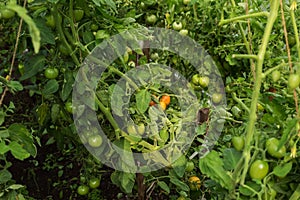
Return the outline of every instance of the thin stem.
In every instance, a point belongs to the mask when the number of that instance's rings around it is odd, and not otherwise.
[[[234,100],[240,105],[244,108],[243,109],[247,111],[247,113],[250,113],[250,109],[243,103],[241,99],[240,99],[235,95],[237,94],[233,92],[232,95],[233,100]]]
[[[222,19],[219,23],[220,26],[223,25],[236,21],[242,20],[255,17],[263,17],[261,16],[267,17],[269,16],[269,12],[257,12],[259,13],[254,13],[246,15],[239,16],[228,19]]]
[[[6,79],[8,82],[11,78],[12,74],[15,61],[17,51],[19,42],[19,40],[21,33],[22,28],[23,20],[24,19],[20,18],[20,21],[17,34],[16,41],[13,54],[10,68],[9,73],[9,74]],[[6,86],[1,96],[0,101],[0,107],[2,106],[4,99],[6,95],[6,94],[8,91],[9,90],[7,86]],[[27,0],[25,0],[23,6],[25,9],[27,2]]]
[[[243,54],[234,54],[233,53],[232,58],[242,58],[253,59],[257,60],[258,58],[258,56],[257,55]]]

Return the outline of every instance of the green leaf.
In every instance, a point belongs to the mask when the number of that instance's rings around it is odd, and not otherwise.
[[[170,182],[177,186],[180,190],[185,191],[189,191],[189,186],[185,183],[176,178],[172,177],[170,178]]]
[[[158,186],[166,192],[167,192],[168,195],[170,193],[170,189],[168,185],[163,181],[158,181]]]
[[[14,185],[10,185],[8,188],[8,189],[17,190],[24,187],[23,185],[17,184],[12,184]]]
[[[135,176],[136,178],[135,174],[131,173],[122,172],[121,185],[121,186],[127,194],[128,193],[132,193],[132,191],[135,181]]]
[[[53,104],[51,108],[51,119],[53,123],[55,123],[59,117],[60,109],[60,108],[59,104]]]
[[[184,155],[180,156],[173,164],[172,162],[172,166],[176,174],[180,177],[182,177],[184,175],[185,171],[186,163],[187,161],[185,156]]]
[[[122,115],[123,117],[123,107],[125,103],[124,101],[123,103],[122,95],[115,95],[118,94],[124,94],[124,90],[118,85],[115,85],[113,88],[113,86],[108,89],[112,89],[114,94],[113,93],[113,98],[111,98],[111,107],[114,113],[115,114],[121,117]]]
[[[12,176],[10,172],[8,170],[4,169],[0,171],[0,184],[6,183],[8,181],[12,178]]]
[[[3,108],[0,108],[0,125],[2,125],[3,124],[5,120],[6,114],[3,110]],[[0,137],[1,139],[1,135],[0,133]]]
[[[55,45],[55,37],[52,30],[51,29],[51,28],[47,26],[43,18],[35,18],[34,20],[36,25],[40,32],[41,40],[41,45],[48,44]]]
[[[2,155],[9,151],[10,150],[9,147],[4,143],[6,142],[1,142],[0,145],[0,155]]]
[[[273,171],[274,174],[279,177],[284,177],[291,171],[292,167],[292,162],[289,162],[282,165],[279,165],[275,166],[275,167]]]
[[[5,130],[0,130],[0,138],[5,138],[9,137],[9,133],[8,129],[3,129]]]
[[[298,123],[297,119],[295,118],[296,119],[292,119],[288,121],[286,126],[284,127],[286,127],[283,131],[283,132],[282,136],[280,140],[277,148],[280,149],[285,145],[288,140],[290,135],[292,135],[291,132],[294,128],[295,130],[296,124],[297,123]]]
[[[253,182],[246,182],[246,184],[244,184],[248,186],[248,187],[242,186],[239,186],[239,189],[240,193],[246,196],[250,196],[254,195],[254,192],[248,188],[249,186],[252,189],[255,191],[259,192],[261,188],[260,185],[257,184]]]
[[[24,64],[24,72],[23,76],[20,77],[20,81],[26,80],[26,79],[30,78],[35,75],[39,72],[43,70],[45,62],[45,57],[41,55],[34,55],[32,56],[28,56],[28,58]]]
[[[199,160],[199,167],[202,173],[205,174],[213,180],[220,184],[223,187],[230,190],[233,189],[234,184],[231,178],[226,172],[223,166],[223,162],[222,160],[216,151],[212,151],[204,157]]]
[[[59,85],[57,81],[53,79],[51,80],[49,80],[44,87],[42,91],[43,95],[46,96],[54,93],[58,91],[59,87]]]
[[[24,149],[23,148],[20,144],[15,141],[13,141],[9,144],[9,148],[12,154],[16,159],[23,160],[29,157],[30,155],[30,153],[29,153]]]
[[[7,85],[13,92],[18,91],[22,91],[23,89],[23,88],[22,84],[18,81],[9,81],[7,84]]]
[[[148,108],[149,107],[149,103],[151,100],[151,94],[145,89],[141,90],[136,94],[136,102],[137,108],[140,113],[144,113]]]
[[[39,52],[40,46],[41,37],[40,36],[40,32],[38,28],[36,26],[34,22],[30,16],[26,14],[27,12],[28,11],[24,8],[18,5],[14,4],[11,4],[7,5],[7,8],[12,10],[16,12],[27,24],[29,28],[29,32],[31,36],[32,41],[34,49],[34,52],[37,54]]]
[[[37,108],[36,112],[37,112],[39,126],[40,125],[42,126],[44,123],[47,117],[49,108],[48,105],[49,104],[43,103]]]
[[[33,140],[30,133],[29,132],[26,128],[26,127],[20,124],[12,124],[8,129],[10,135],[10,139],[13,141],[17,141],[18,143],[22,145],[22,147],[34,157],[36,156],[37,151],[36,147],[33,142]]]
[[[63,101],[67,100],[72,91],[73,87],[73,84],[75,80],[73,76],[73,72],[69,70],[67,70],[64,74],[64,83],[62,87],[61,94],[61,98]]]
[[[236,166],[242,156],[242,153],[238,151],[233,148],[228,148],[224,150],[223,154],[223,158],[224,168],[227,170],[231,170],[235,169]]]

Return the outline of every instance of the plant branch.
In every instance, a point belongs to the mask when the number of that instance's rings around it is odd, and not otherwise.
[[[257,12],[259,13],[254,13],[246,15],[242,15],[242,16],[235,17],[228,19],[222,19],[219,23],[220,26],[223,25],[236,21],[242,20],[255,17],[263,17],[261,16],[267,17],[269,16],[269,12]]]

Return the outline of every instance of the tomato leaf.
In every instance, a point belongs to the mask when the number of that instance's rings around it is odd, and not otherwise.
[[[283,164],[285,165],[279,165],[274,168],[273,172],[276,176],[280,177],[284,177],[291,171],[292,167],[292,162],[288,162],[288,163]]]
[[[189,191],[189,186],[185,183],[174,177],[171,177],[170,180],[170,182],[177,186],[179,189],[179,190],[188,191]]]
[[[61,90],[61,97],[63,101],[67,100],[72,91],[74,81],[76,80],[74,79],[72,71],[68,70],[64,73],[64,83]]]
[[[59,85],[57,81],[53,79],[51,80],[49,80],[44,87],[42,91],[43,95],[46,96],[47,96],[56,92],[57,90],[58,92],[59,86]]]
[[[259,192],[260,188],[261,189],[260,185],[257,184],[253,182],[246,182],[247,187],[243,186],[239,186],[239,189],[240,193],[246,196],[250,196],[254,195],[254,192],[248,188],[249,187],[258,192]]]
[[[0,154],[2,155],[9,151],[10,150],[9,147],[4,143],[6,142],[1,142],[0,145]]]
[[[27,24],[29,28],[29,33],[30,33],[35,53],[38,53],[40,48],[40,40],[41,42],[40,32],[39,30],[30,16],[26,14],[27,12],[28,11],[24,8],[18,5],[14,4],[10,4],[6,6],[8,7],[7,8],[12,10],[16,12]]]
[[[44,103],[43,103],[37,108],[36,112],[37,112],[38,119],[38,123],[41,125],[43,125],[48,115],[48,111],[49,109],[48,104]]]
[[[218,183],[223,187],[230,190],[233,189],[234,184],[231,178],[226,172],[223,166],[224,165],[222,160],[216,151],[212,151],[209,153],[204,157],[199,160],[199,167],[202,173],[207,175],[209,177]]]
[[[124,90],[118,85],[116,85],[111,89],[113,90],[113,94],[110,96],[114,98],[111,98],[111,108],[114,113],[115,114],[119,116],[123,116],[124,115],[123,112],[123,107],[125,103],[124,101],[123,103],[122,95],[120,94],[124,94]]]
[[[184,155],[183,155],[179,157],[176,161],[172,163],[172,166],[176,174],[180,177],[182,177],[184,174],[187,160],[186,159]]]
[[[31,55],[33,56],[29,56],[24,64],[24,74],[20,77],[20,81],[26,80],[26,79],[30,78],[35,75],[39,72],[43,70],[45,62],[45,57],[41,55]]]
[[[4,169],[0,171],[0,184],[6,183],[8,181],[12,178],[12,175],[8,170]]]
[[[281,149],[288,140],[290,135],[292,135],[291,132],[295,127],[297,122],[298,122],[296,118],[294,119],[292,119],[288,121],[286,127],[283,131],[283,133],[278,145],[278,149]]]
[[[41,38],[41,45],[48,44],[55,45],[55,37],[52,30],[48,27],[43,19],[39,18],[35,18],[34,20],[36,25],[40,32]]]
[[[30,155],[20,144],[15,141],[12,141],[8,146],[12,154],[16,159],[23,160],[29,157]]]
[[[233,148],[228,148],[224,150],[223,154],[223,158],[224,168],[227,170],[233,170],[236,166],[242,156],[242,153],[238,151]]]
[[[151,94],[145,89],[141,90],[136,94],[136,102],[137,108],[140,113],[143,113],[148,109],[150,101],[151,101]]]
[[[158,183],[157,183],[159,187],[169,194],[170,193],[170,189],[168,185],[163,181],[158,181]]]
[[[34,145],[32,137],[28,130],[27,131],[26,127],[20,124],[12,124],[8,129],[10,135],[10,139],[19,143],[20,144],[22,144],[22,148],[26,150],[28,152],[34,157],[36,156],[37,152],[36,146]]]

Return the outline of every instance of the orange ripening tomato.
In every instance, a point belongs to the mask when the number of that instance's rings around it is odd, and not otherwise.
[[[152,100],[151,100],[149,104],[149,106],[153,106],[157,104]]]
[[[165,102],[166,105],[169,105],[171,100],[169,95],[164,95],[160,98],[160,102]]]
[[[167,106],[167,104],[165,102],[161,101],[160,100],[160,105],[162,109],[162,110],[166,110]]]

